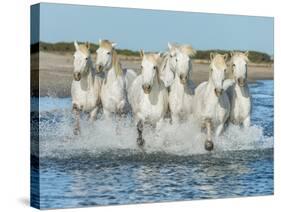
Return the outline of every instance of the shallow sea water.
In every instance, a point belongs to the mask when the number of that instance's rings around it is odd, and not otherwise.
[[[253,99],[252,126],[246,130],[237,126],[230,125],[223,135],[214,141],[215,145],[214,151],[209,153],[204,150],[204,142],[205,138],[199,127],[191,121],[183,124],[171,126],[167,120],[159,129],[145,128],[145,137],[146,142],[144,150],[140,150],[136,144],[136,130],[129,115],[120,121],[122,122],[99,120],[92,124],[84,116],[81,123],[82,135],[77,137],[72,135],[71,98],[40,97],[39,129],[40,133],[39,139],[40,155],[33,155],[40,158],[40,208],[60,208],[79,207],[97,205],[125,204],[149,202],[169,201],[263,195],[273,194],[273,117],[274,113],[273,102],[273,81],[267,80],[250,84],[250,89]]]

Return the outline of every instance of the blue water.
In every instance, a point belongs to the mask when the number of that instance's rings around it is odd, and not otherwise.
[[[215,150],[211,153],[207,153],[204,149],[204,136],[197,125],[191,121],[187,123],[175,126],[171,126],[167,121],[160,129],[154,130],[147,128],[145,135],[146,145],[143,152],[138,148],[135,141],[136,131],[129,117],[124,118],[119,124],[98,119],[95,123],[88,122],[85,116],[81,119],[82,136],[76,137],[72,135],[71,99],[47,97],[40,98],[40,121],[39,125],[40,135],[40,156],[34,155],[40,158],[40,208],[60,208],[99,205],[124,204],[150,202],[221,198],[245,196],[268,195],[273,194],[273,93],[273,81],[259,81],[250,85],[253,103],[252,120],[252,126],[247,130],[231,125],[221,137],[215,140]],[[119,129],[117,134],[117,124]]]

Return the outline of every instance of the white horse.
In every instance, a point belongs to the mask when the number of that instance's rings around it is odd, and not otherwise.
[[[127,92],[132,82],[136,77],[136,73],[132,70],[123,70],[120,63],[116,50],[114,48],[116,45],[116,43],[113,43],[107,40],[99,40],[99,47],[96,52],[97,53],[96,64],[96,70],[105,72],[105,79],[103,82],[101,90],[101,100],[105,117],[108,118],[112,116],[112,114],[121,114],[125,112],[129,109],[127,98]]]
[[[74,134],[80,134],[80,126],[79,122],[80,118],[80,113],[81,111],[90,113],[90,118],[95,120],[100,104],[100,92],[103,79],[100,75],[96,73],[95,69],[93,67],[93,63],[91,57],[90,50],[89,52],[90,46],[88,43],[79,45],[75,40],[74,45],[76,50],[74,54],[74,68],[73,79],[71,88],[72,104],[72,108],[75,115],[76,123],[75,122]]]
[[[235,124],[243,124],[244,127],[248,127],[250,126],[251,104],[251,98],[249,88],[247,82],[247,64],[249,60],[248,59],[248,52],[243,53],[241,52],[232,52],[231,54],[231,58],[232,76],[235,82],[236,83],[227,90],[227,94],[229,95],[231,106],[230,121]]]
[[[227,54],[224,55],[211,53],[210,56],[211,61],[209,74],[209,78],[208,82],[204,82],[199,85],[195,90],[193,110],[195,116],[201,123],[202,128],[206,128],[207,132],[207,138],[205,142],[205,149],[209,151],[213,149],[212,134],[212,129],[215,129],[215,135],[218,136],[222,133],[225,123],[229,116],[230,110],[230,104],[228,96],[224,90],[234,83],[230,80],[225,80],[225,73],[227,69],[226,61],[227,59]]]
[[[130,89],[129,90],[129,101],[132,107],[134,117],[136,122],[138,134],[137,143],[140,147],[144,144],[144,140],[142,136],[144,123],[148,123],[152,125],[156,125],[163,120],[168,108],[168,94],[167,90],[162,82],[159,77],[159,66],[161,58],[159,54],[145,54],[141,51],[142,62],[141,63],[141,74],[134,80]]]
[[[160,79],[164,82],[165,86],[169,88],[169,106],[171,117],[173,122],[177,122],[181,119],[186,121],[192,112],[192,103],[194,92],[194,83],[190,80],[191,76],[192,66],[190,57],[195,55],[196,51],[189,45],[183,45],[179,46],[168,43],[169,52],[165,54],[163,62],[160,69]]]

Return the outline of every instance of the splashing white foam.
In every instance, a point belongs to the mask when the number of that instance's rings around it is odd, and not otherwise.
[[[136,145],[136,139],[137,135],[136,128],[130,118],[123,118],[118,125],[115,121],[99,120],[92,122],[85,120],[81,120],[81,130],[82,132],[80,136],[73,136],[73,122],[69,110],[64,110],[59,122],[56,115],[51,116],[47,121],[40,121],[40,157],[71,157],[74,155],[84,154],[86,152],[93,155],[102,154],[105,152],[119,153],[123,151],[127,153],[129,151],[133,153],[143,151]],[[198,125],[191,120],[183,124],[171,125],[168,120],[155,129],[146,126],[143,133],[145,141],[144,151],[147,153],[161,152],[176,155],[190,155],[207,153],[204,147],[205,135],[201,130]],[[239,126],[229,125],[223,135],[214,139],[215,148],[214,152],[268,148],[273,148],[273,137],[264,137],[262,128],[258,126],[252,126],[247,129],[240,128]]]

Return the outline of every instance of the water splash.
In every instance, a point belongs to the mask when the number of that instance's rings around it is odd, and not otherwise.
[[[83,117],[81,121],[81,128],[82,132],[80,136],[73,136],[73,118],[69,109],[62,109],[49,112],[41,112],[39,125],[40,133],[40,157],[63,158],[70,158],[82,156],[86,154],[94,157],[99,156],[105,153],[122,155],[137,154],[144,152],[148,154],[161,153],[172,155],[185,156],[189,155],[206,154],[204,147],[205,135],[197,124],[192,120],[182,124],[171,125],[167,119],[159,126],[155,128],[145,127],[144,132],[145,145],[143,151],[138,147],[136,143],[137,132],[134,123],[130,117],[124,118],[118,122],[110,120],[99,120],[92,122]],[[263,128],[259,126],[252,126],[248,129],[244,129],[238,126],[230,125],[221,137],[214,138],[215,148],[213,152],[216,153],[227,151],[273,148],[273,137],[264,136]]]
[[[91,157],[102,156],[106,153],[106,156],[112,156],[113,160],[116,156],[136,156],[144,152],[151,155],[155,155],[166,154],[178,156],[185,156],[203,154],[207,153],[204,148],[205,134],[201,132],[200,128],[192,119],[186,123],[177,125],[171,125],[167,120],[155,129],[148,127],[144,129],[144,138],[146,142],[143,151],[136,144],[137,131],[131,117],[123,118],[118,125],[116,121],[98,120],[94,122],[87,121],[86,117],[82,117],[81,126],[82,132],[81,136],[73,136],[73,118],[71,112],[71,98],[58,98],[53,96],[51,97],[40,97],[38,106],[38,99],[31,100],[32,108],[36,110],[39,105],[40,111],[40,120],[39,124],[40,136],[40,157],[63,158],[73,158],[88,155]],[[239,126],[230,125],[220,137],[214,139],[215,149],[211,153],[219,153],[240,150],[252,150],[273,148],[274,144],[273,140],[273,81],[261,81],[249,85],[253,99],[252,122],[253,125],[247,129],[240,128]]]

